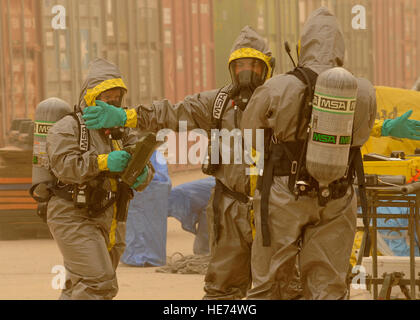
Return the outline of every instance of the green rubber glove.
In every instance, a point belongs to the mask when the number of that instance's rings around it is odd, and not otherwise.
[[[382,128],[381,135],[384,136],[390,136],[400,138],[405,138],[415,140],[420,140],[420,121],[407,119],[412,115],[413,111],[414,110],[410,110],[403,115],[394,119],[388,119],[384,121]]]
[[[125,110],[108,104],[102,101],[96,100],[96,106],[86,107],[83,111],[83,118],[88,129],[92,130],[96,130],[104,128],[123,127],[127,120],[127,116]]]
[[[141,174],[137,177],[136,182],[130,187],[135,190],[136,189],[147,180],[148,174],[148,167],[146,166],[143,170]]]
[[[110,172],[122,172],[127,167],[128,163],[131,158],[131,156],[128,152],[124,151],[114,151],[108,154],[107,162],[107,166]]]

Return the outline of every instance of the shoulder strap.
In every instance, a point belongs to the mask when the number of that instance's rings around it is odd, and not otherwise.
[[[312,112],[312,103],[315,90],[316,81],[317,81],[318,74],[308,68],[296,67],[295,69],[287,73],[294,76],[306,85],[305,95],[303,101],[303,103],[300,109],[298,119],[298,128],[303,126],[300,125],[304,119],[305,123],[309,124]],[[298,140],[299,130],[296,130],[295,136],[295,140]]]
[[[230,99],[230,85],[229,85],[220,89],[214,101],[212,112],[212,129],[220,129],[221,125],[221,120],[224,113],[226,109],[226,107]]]
[[[76,106],[74,106],[74,113],[71,114],[75,119],[78,123],[79,129],[79,142],[80,150],[84,153],[88,151],[90,146],[89,135],[88,130],[82,117],[82,111]]]
[[[351,150],[351,154],[353,153],[351,161],[354,167],[357,178],[358,184],[358,188],[361,210],[362,208],[362,216],[364,227],[364,233],[363,238],[364,245],[361,249],[363,252],[363,257],[368,257],[370,252],[370,239],[369,230],[370,220],[368,214],[368,201],[366,193],[365,177],[364,173],[363,160],[361,151],[360,147],[353,147]]]
[[[312,90],[314,90],[318,74],[311,70],[312,69],[301,67],[297,67],[293,70],[286,73],[292,75],[293,75],[307,85],[310,81]]]

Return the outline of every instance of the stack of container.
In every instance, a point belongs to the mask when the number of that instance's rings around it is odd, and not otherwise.
[[[326,6],[335,13],[343,29],[347,49],[345,66],[356,75],[367,78],[377,85],[410,89],[420,74],[420,64],[417,53],[420,49],[420,0],[70,0],[0,0],[0,75],[0,124],[0,147],[5,145],[7,132],[14,118],[33,118],[35,106],[45,98],[56,96],[72,104],[77,102],[80,88],[90,61],[97,57],[109,59],[119,65],[129,88],[127,104],[149,103],[156,99],[167,98],[176,103],[189,94],[222,86],[230,81],[227,63],[232,44],[244,25],[250,25],[266,38],[277,61],[276,73],[285,73],[293,67],[284,50],[284,42],[288,41],[295,57],[295,49],[303,24],[311,12],[322,5]],[[57,18],[57,11],[53,12],[53,8],[58,5],[65,9],[65,29],[53,28],[52,21]],[[365,28],[354,29],[353,22],[358,13],[357,8],[363,8],[366,21]]]
[[[39,22],[36,18],[36,14],[39,9],[39,2],[31,0],[22,0],[18,1],[6,0],[0,0],[0,76],[0,147],[5,144],[6,136],[13,119],[22,118],[33,118],[34,112],[34,107],[39,101],[41,97],[42,83],[41,55]]]

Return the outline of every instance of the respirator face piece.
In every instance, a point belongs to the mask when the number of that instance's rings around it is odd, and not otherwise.
[[[105,91],[98,96],[97,99],[102,101],[112,106],[120,108],[123,106],[124,97],[126,92],[126,90],[122,88],[113,88],[109,90]],[[126,128],[120,127],[114,127],[116,128],[112,128],[108,129],[108,131],[111,136],[113,140],[120,140],[124,137],[125,129]]]
[[[241,58],[231,62],[229,67],[232,80],[233,84],[232,97],[236,105],[243,110],[246,106],[253,93],[257,87],[263,84],[267,76],[268,69],[264,62],[258,59],[252,58]]]

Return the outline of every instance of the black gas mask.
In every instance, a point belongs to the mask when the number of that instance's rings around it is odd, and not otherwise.
[[[114,128],[106,129],[109,130],[111,137],[114,140],[121,140],[123,137],[125,132],[125,128],[120,127],[116,127]]]
[[[243,58],[235,60],[230,63],[230,71],[233,83],[233,87],[231,92],[231,96],[237,106],[243,111],[246,107],[252,95],[256,88],[263,84],[265,79],[267,75],[267,67],[264,62],[258,59],[250,58]]]

